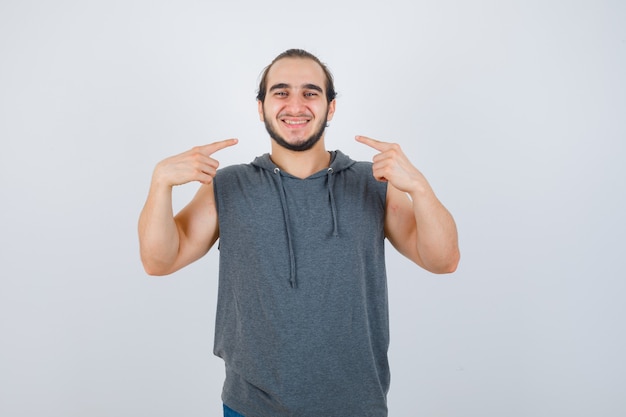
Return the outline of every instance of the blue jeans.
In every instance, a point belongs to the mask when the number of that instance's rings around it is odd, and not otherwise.
[[[244,417],[244,416],[231,409],[224,404],[223,406],[224,412],[224,417]]]

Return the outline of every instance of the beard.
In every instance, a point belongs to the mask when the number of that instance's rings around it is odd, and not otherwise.
[[[269,117],[264,117],[264,123],[267,131],[271,138],[280,146],[289,150],[300,152],[309,150],[321,139],[324,134],[327,123],[327,115],[325,115],[317,131],[313,132],[313,134],[307,138],[294,143],[289,142],[276,131],[269,121]]]

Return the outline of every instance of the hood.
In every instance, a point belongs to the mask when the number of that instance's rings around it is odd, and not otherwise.
[[[288,244],[290,272],[290,284],[292,288],[297,288],[296,262],[292,239],[288,209],[288,203],[283,182],[282,176],[295,178],[288,173],[281,170],[271,159],[269,154],[264,154],[254,159],[252,165],[272,173],[280,198]],[[333,190],[334,179],[335,175],[356,163],[356,162],[338,150],[336,151],[331,151],[331,162],[329,167],[314,174],[308,177],[309,179],[325,176],[328,178],[327,184],[333,225],[333,235],[339,238],[339,230],[337,220],[337,214],[335,200]]]
[[[356,162],[339,150],[335,151],[330,151],[331,157],[331,161],[330,166],[327,170],[323,170],[310,176],[309,178],[314,178],[322,175],[326,175],[329,168],[332,172],[337,173],[351,166]],[[271,159],[270,155],[267,153],[260,156],[256,157],[252,163],[252,165],[268,171],[274,172],[278,168]],[[290,176],[290,174],[283,172],[284,175]]]

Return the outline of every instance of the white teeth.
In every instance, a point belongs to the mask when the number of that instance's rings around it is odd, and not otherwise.
[[[298,121],[288,120],[284,120],[285,123],[291,125],[304,124],[307,122],[305,121]]]

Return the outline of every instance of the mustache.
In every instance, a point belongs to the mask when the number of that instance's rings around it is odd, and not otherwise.
[[[277,117],[280,118],[287,117],[306,118],[312,118],[312,115],[308,113],[302,113],[294,114],[287,112],[283,112],[285,113],[279,113]]]

